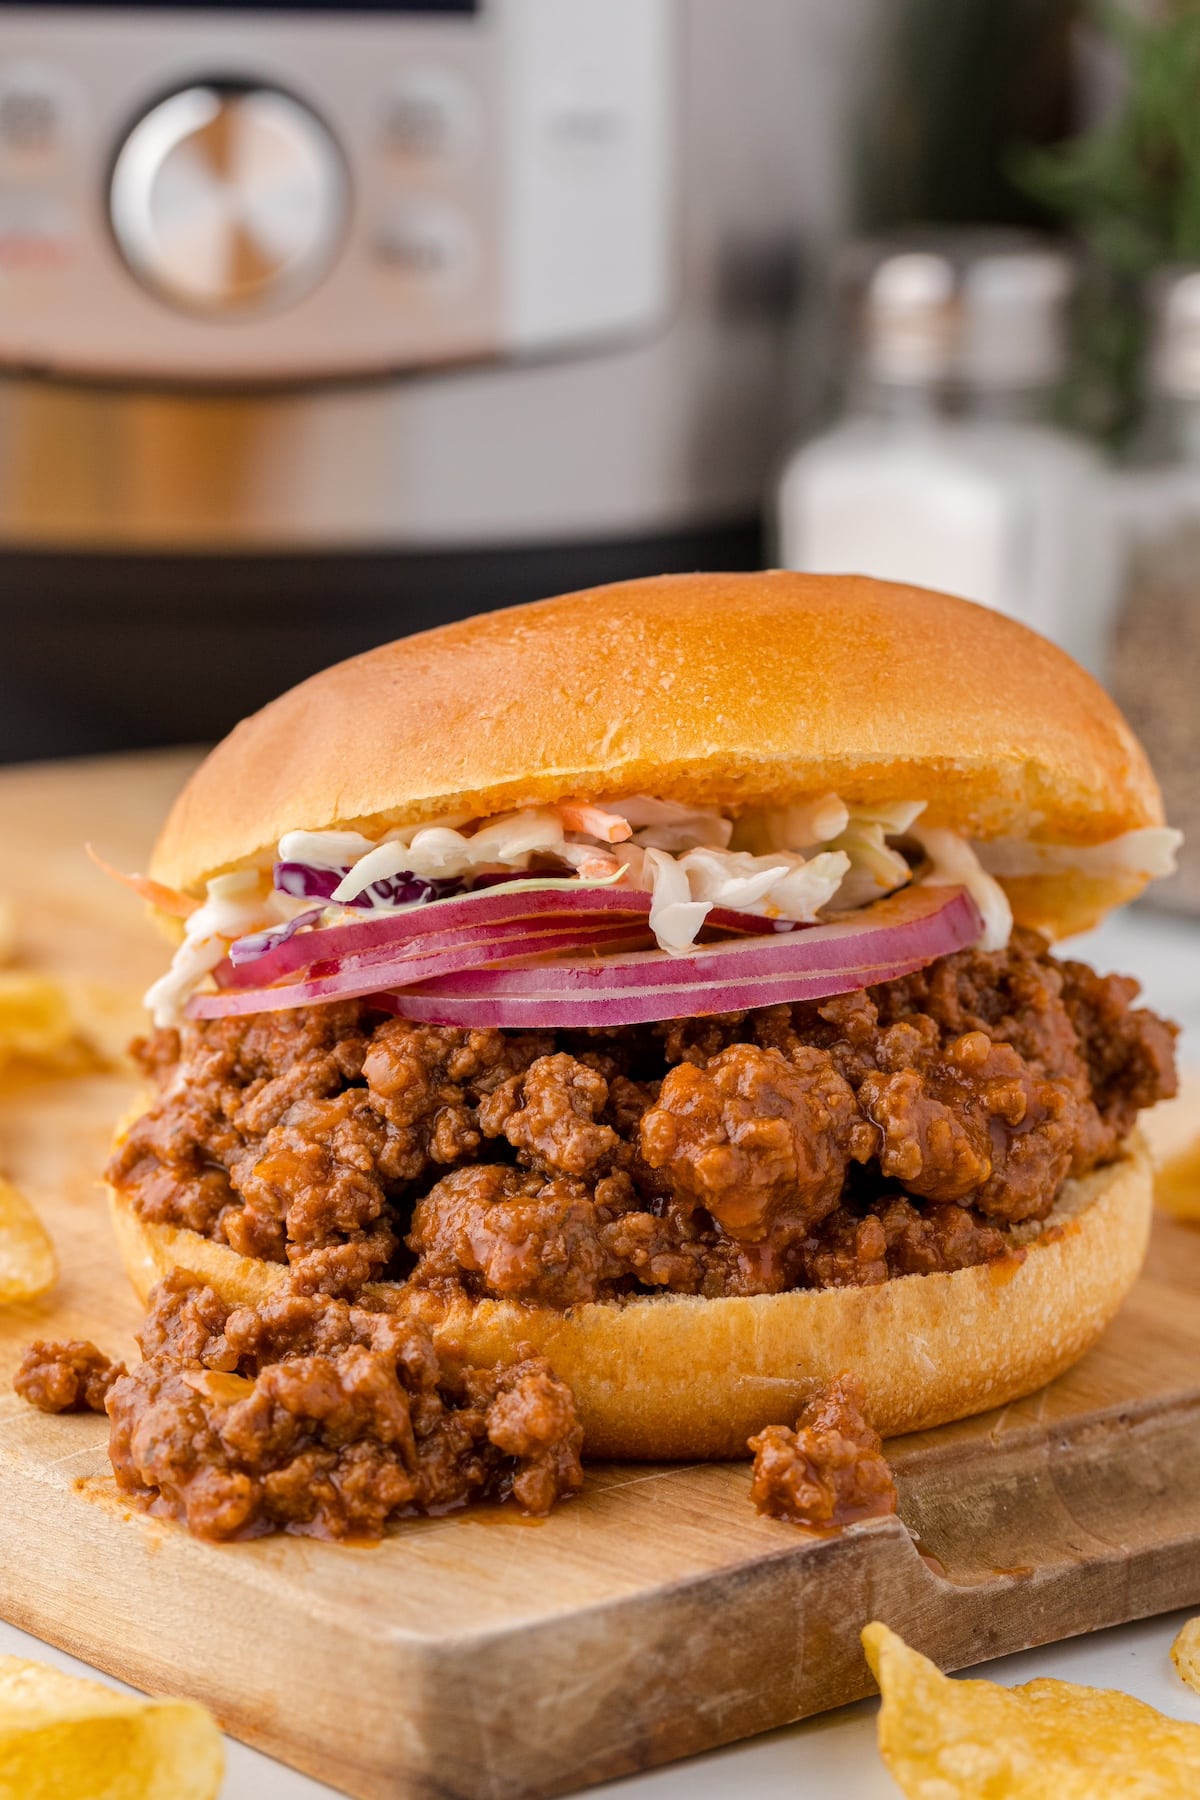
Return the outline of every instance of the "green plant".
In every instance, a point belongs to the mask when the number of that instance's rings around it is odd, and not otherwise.
[[[1132,414],[1144,332],[1143,284],[1151,271],[1168,263],[1200,263],[1200,0],[1176,0],[1148,18],[1137,18],[1112,3],[1092,9],[1096,27],[1118,49],[1125,67],[1125,95],[1111,118],[1060,146],[1017,153],[1012,160],[1013,176],[1042,204],[1070,222],[1087,255],[1080,311],[1080,357],[1075,386],[1077,406],[1087,423],[1119,435]]]

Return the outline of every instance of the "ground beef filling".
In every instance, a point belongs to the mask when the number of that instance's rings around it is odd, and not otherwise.
[[[93,1343],[85,1340],[55,1341],[38,1340],[27,1348],[13,1380],[13,1388],[19,1396],[38,1409],[49,1413],[88,1412],[104,1413],[108,1394],[112,1387],[126,1372],[124,1364],[112,1360]]]
[[[844,1373],[806,1404],[794,1429],[770,1425],[748,1443],[754,1457],[751,1498],[760,1513],[814,1528],[836,1529],[857,1521],[895,1513],[897,1501],[895,1485],[878,1435],[864,1417],[865,1394],[860,1382]]]
[[[87,1343],[32,1345],[14,1384],[23,1397],[44,1410],[107,1410],[110,1420],[110,1457],[119,1487],[157,1513],[182,1520],[196,1535],[218,1539],[245,1538],[276,1530],[334,1538],[378,1536],[392,1518],[442,1511],[475,1499],[512,1500],[524,1511],[538,1515],[581,1486],[581,1434],[571,1393],[540,1356],[520,1352],[514,1362],[488,1371],[460,1366],[438,1354],[425,1328],[381,1309],[289,1292],[258,1308],[230,1308],[196,1279],[178,1271],[157,1287],[139,1337],[144,1359],[128,1374]]]
[[[191,1025],[143,1044],[142,1057],[161,1090],[115,1158],[109,1176],[146,1220],[187,1226],[245,1253],[289,1265],[296,1293],[353,1299],[377,1277],[561,1307],[655,1290],[716,1296],[880,1282],[893,1275],[954,1270],[1006,1254],[1006,1227],[1046,1217],[1064,1182],[1112,1159],[1141,1109],[1174,1092],[1173,1028],[1135,1004],[1136,982],[1051,957],[1041,938],[1019,931],[1005,952],[952,954],[912,977],[827,1001],[606,1031],[472,1031],[407,1024],[356,1002]]]

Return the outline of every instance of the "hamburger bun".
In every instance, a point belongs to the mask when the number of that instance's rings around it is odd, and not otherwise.
[[[680,575],[627,582],[476,617],[383,646],[315,675],[238,726],[194,774],[166,821],[150,870],[156,880],[197,895],[217,873],[270,863],[285,831],[354,829],[370,835],[448,814],[483,816],[525,805],[637,793],[741,809],[836,791],[845,801],[925,800],[924,821],[985,839],[1007,837],[1089,846],[1162,821],[1161,797],[1144,753],[1110,698],[1064,652],[1005,616],[942,594],[861,578],[777,573]],[[1058,936],[1087,927],[1146,885],[1139,876],[1081,877],[1057,874],[1009,881],[1016,919]]]
[[[948,1273],[894,1277],[877,1286],[801,1290],[773,1295],[711,1299],[663,1294],[587,1304],[568,1311],[495,1300],[449,1302],[387,1283],[402,1309],[426,1322],[441,1345],[482,1367],[509,1359],[523,1342],[543,1352],[573,1389],[590,1457],[657,1460],[744,1457],[748,1437],[769,1423],[793,1423],[813,1386],[849,1370],[861,1378],[870,1397],[872,1422],[884,1437],[933,1426],[1020,1399],[1072,1365],[1099,1337],[1135,1280],[1145,1255],[1152,1205],[1152,1168],[1145,1142],[1135,1133],[1116,1162],[1066,1186],[1046,1222],[1012,1231],[1013,1253],[999,1261]],[[175,1267],[206,1281],[228,1304],[261,1304],[286,1283],[286,1266],[250,1258],[186,1229],[144,1222],[121,1193],[109,1188],[112,1216],[122,1260],[140,1297]]]

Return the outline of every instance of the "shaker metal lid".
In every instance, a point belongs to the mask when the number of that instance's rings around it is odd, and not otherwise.
[[[1162,272],[1151,286],[1152,332],[1149,365],[1150,384],[1163,392],[1181,397],[1200,396],[1200,268],[1179,266]]]
[[[1061,377],[1067,354],[1066,308],[1075,282],[1071,256],[1032,234],[1003,230],[971,229],[915,232],[853,245],[843,262],[844,285],[852,308],[859,363],[873,379],[900,384],[955,382],[971,388],[1043,386]]]

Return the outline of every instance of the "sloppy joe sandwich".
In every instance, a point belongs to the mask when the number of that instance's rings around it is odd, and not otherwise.
[[[537,1353],[572,1387],[590,1453],[641,1458],[744,1455],[750,1434],[793,1420],[816,1380],[856,1377],[884,1435],[959,1417],[1028,1393],[1081,1356],[1135,1280],[1147,1241],[1152,1179],[1135,1118],[1174,1086],[1173,1027],[1135,1005],[1136,984],[1052,953],[1049,941],[1090,926],[1170,868],[1174,843],[1145,754],[1111,701],[1070,658],[1015,622],[950,597],[875,581],[778,573],[668,577],[614,585],[456,623],[382,647],[317,675],[240,725],[200,766],[169,816],[142,889],[179,938],[170,966],[148,995],[155,1028],[139,1050],[156,1092],[120,1133],[109,1172],[114,1220],[130,1275],[143,1292],[174,1267],[198,1277],[229,1307],[287,1293],[394,1310],[481,1370]]]

